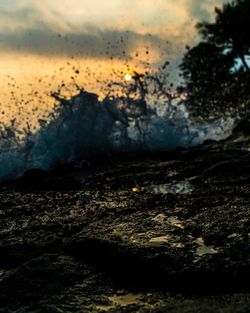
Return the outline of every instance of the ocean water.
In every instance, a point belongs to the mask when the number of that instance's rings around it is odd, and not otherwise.
[[[19,177],[26,171],[35,168],[47,170],[58,164],[64,164],[69,162],[87,159],[93,156],[99,156],[101,161],[103,155],[128,152],[169,150],[179,147],[188,147],[200,144],[208,139],[219,140],[230,135],[233,125],[233,119],[219,120],[209,124],[196,124],[189,118],[189,114],[183,105],[178,104],[177,98],[171,104],[164,93],[154,92],[150,94],[142,85],[136,77],[131,83],[122,86],[123,93],[115,95],[108,93],[104,99],[99,100],[98,95],[84,91],[81,87],[71,98],[62,98],[58,92],[50,95],[58,102],[48,115],[48,119],[38,119],[39,126],[35,132],[31,132],[28,126],[21,130],[17,128],[14,121],[7,126],[2,123],[0,131],[0,182]]]

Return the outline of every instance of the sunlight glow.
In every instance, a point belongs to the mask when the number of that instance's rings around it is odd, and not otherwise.
[[[127,81],[131,81],[132,77],[128,72],[124,77],[125,80]]]

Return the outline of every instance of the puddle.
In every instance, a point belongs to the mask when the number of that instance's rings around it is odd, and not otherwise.
[[[97,305],[96,308],[100,310],[107,311],[108,311],[115,308],[117,306],[125,307],[129,305],[135,304],[139,302],[143,295],[144,294],[139,294],[127,293],[129,294],[117,295],[112,295],[107,297],[110,303],[111,304],[103,305]]]
[[[167,216],[163,213],[161,213],[152,218],[153,221],[160,224],[166,223],[171,225],[172,226],[183,229],[184,227],[184,226],[181,220],[180,220],[176,217],[172,216],[167,218]]]
[[[199,246],[196,251],[195,254],[199,257],[201,257],[208,254],[216,254],[220,252],[213,246],[206,246],[202,237],[198,237],[200,238],[197,238],[194,242],[198,244]]]
[[[192,185],[188,182],[179,182],[181,183],[171,184],[167,184],[153,185],[145,187],[144,188],[145,191],[150,193],[157,194],[187,194],[192,192],[193,190],[193,185]]]
[[[169,223],[171,225],[176,227],[179,228],[183,229],[184,227],[183,223],[178,218],[174,217],[171,217],[166,220],[168,224]]]
[[[157,245],[160,245],[165,243],[169,243],[171,239],[171,236],[169,235],[163,235],[165,236],[154,237],[149,240],[149,244],[150,243]]]
[[[176,239],[172,237],[174,236],[167,235],[163,235],[165,236],[160,236],[151,238],[149,241],[150,244],[155,246],[159,246],[167,243],[167,244],[173,248],[184,248],[185,246],[184,244],[175,240]]]
[[[164,213],[161,213],[152,218],[153,221],[161,224],[164,223],[167,217],[166,216]]]

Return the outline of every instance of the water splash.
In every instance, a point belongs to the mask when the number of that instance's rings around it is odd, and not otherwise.
[[[7,127],[2,125],[0,136],[0,182],[20,176],[26,171],[33,168],[48,170],[53,166],[93,156],[120,152],[159,150],[173,149],[177,147],[187,147],[201,143],[207,139],[221,139],[229,134],[232,126],[232,120],[227,123],[221,121],[210,125],[193,125],[184,106],[176,104],[172,95],[168,90],[164,91],[158,80],[148,75],[147,79],[135,72],[132,83],[128,84],[114,83],[115,86],[121,88],[122,92],[110,93],[103,100],[99,100],[96,94],[86,92],[80,87],[75,95],[68,99],[61,97],[59,93],[55,93],[51,96],[56,99],[57,104],[50,115],[50,120],[39,120],[40,127],[34,134],[27,128],[20,134],[14,122]],[[148,83],[153,81],[153,85]]]

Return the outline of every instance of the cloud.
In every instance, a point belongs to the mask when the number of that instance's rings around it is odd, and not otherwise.
[[[185,5],[190,16],[195,19],[202,20],[211,20],[213,17],[213,13],[215,5],[216,6],[220,6],[224,3],[229,1],[223,0],[205,0],[199,1],[189,0],[185,0]]]
[[[1,50],[35,54],[49,56],[73,56],[93,58],[128,58],[136,49],[142,42],[146,46],[150,47],[150,46],[160,50],[166,41],[159,37],[147,34],[143,35],[132,31],[106,30],[103,31],[93,27],[86,30],[86,32],[61,34],[45,28],[43,29],[22,29],[0,35],[0,46]]]
[[[211,13],[215,5],[220,5],[223,0],[205,0],[201,1],[193,0],[103,0],[94,0],[0,0],[0,50],[55,56],[65,56],[74,55],[93,58],[128,57],[136,50],[137,46],[152,47],[156,50],[165,51],[167,39],[171,44],[169,48],[169,54],[178,53],[187,43],[192,44],[195,39],[195,31],[193,27],[198,20],[211,18]]]

